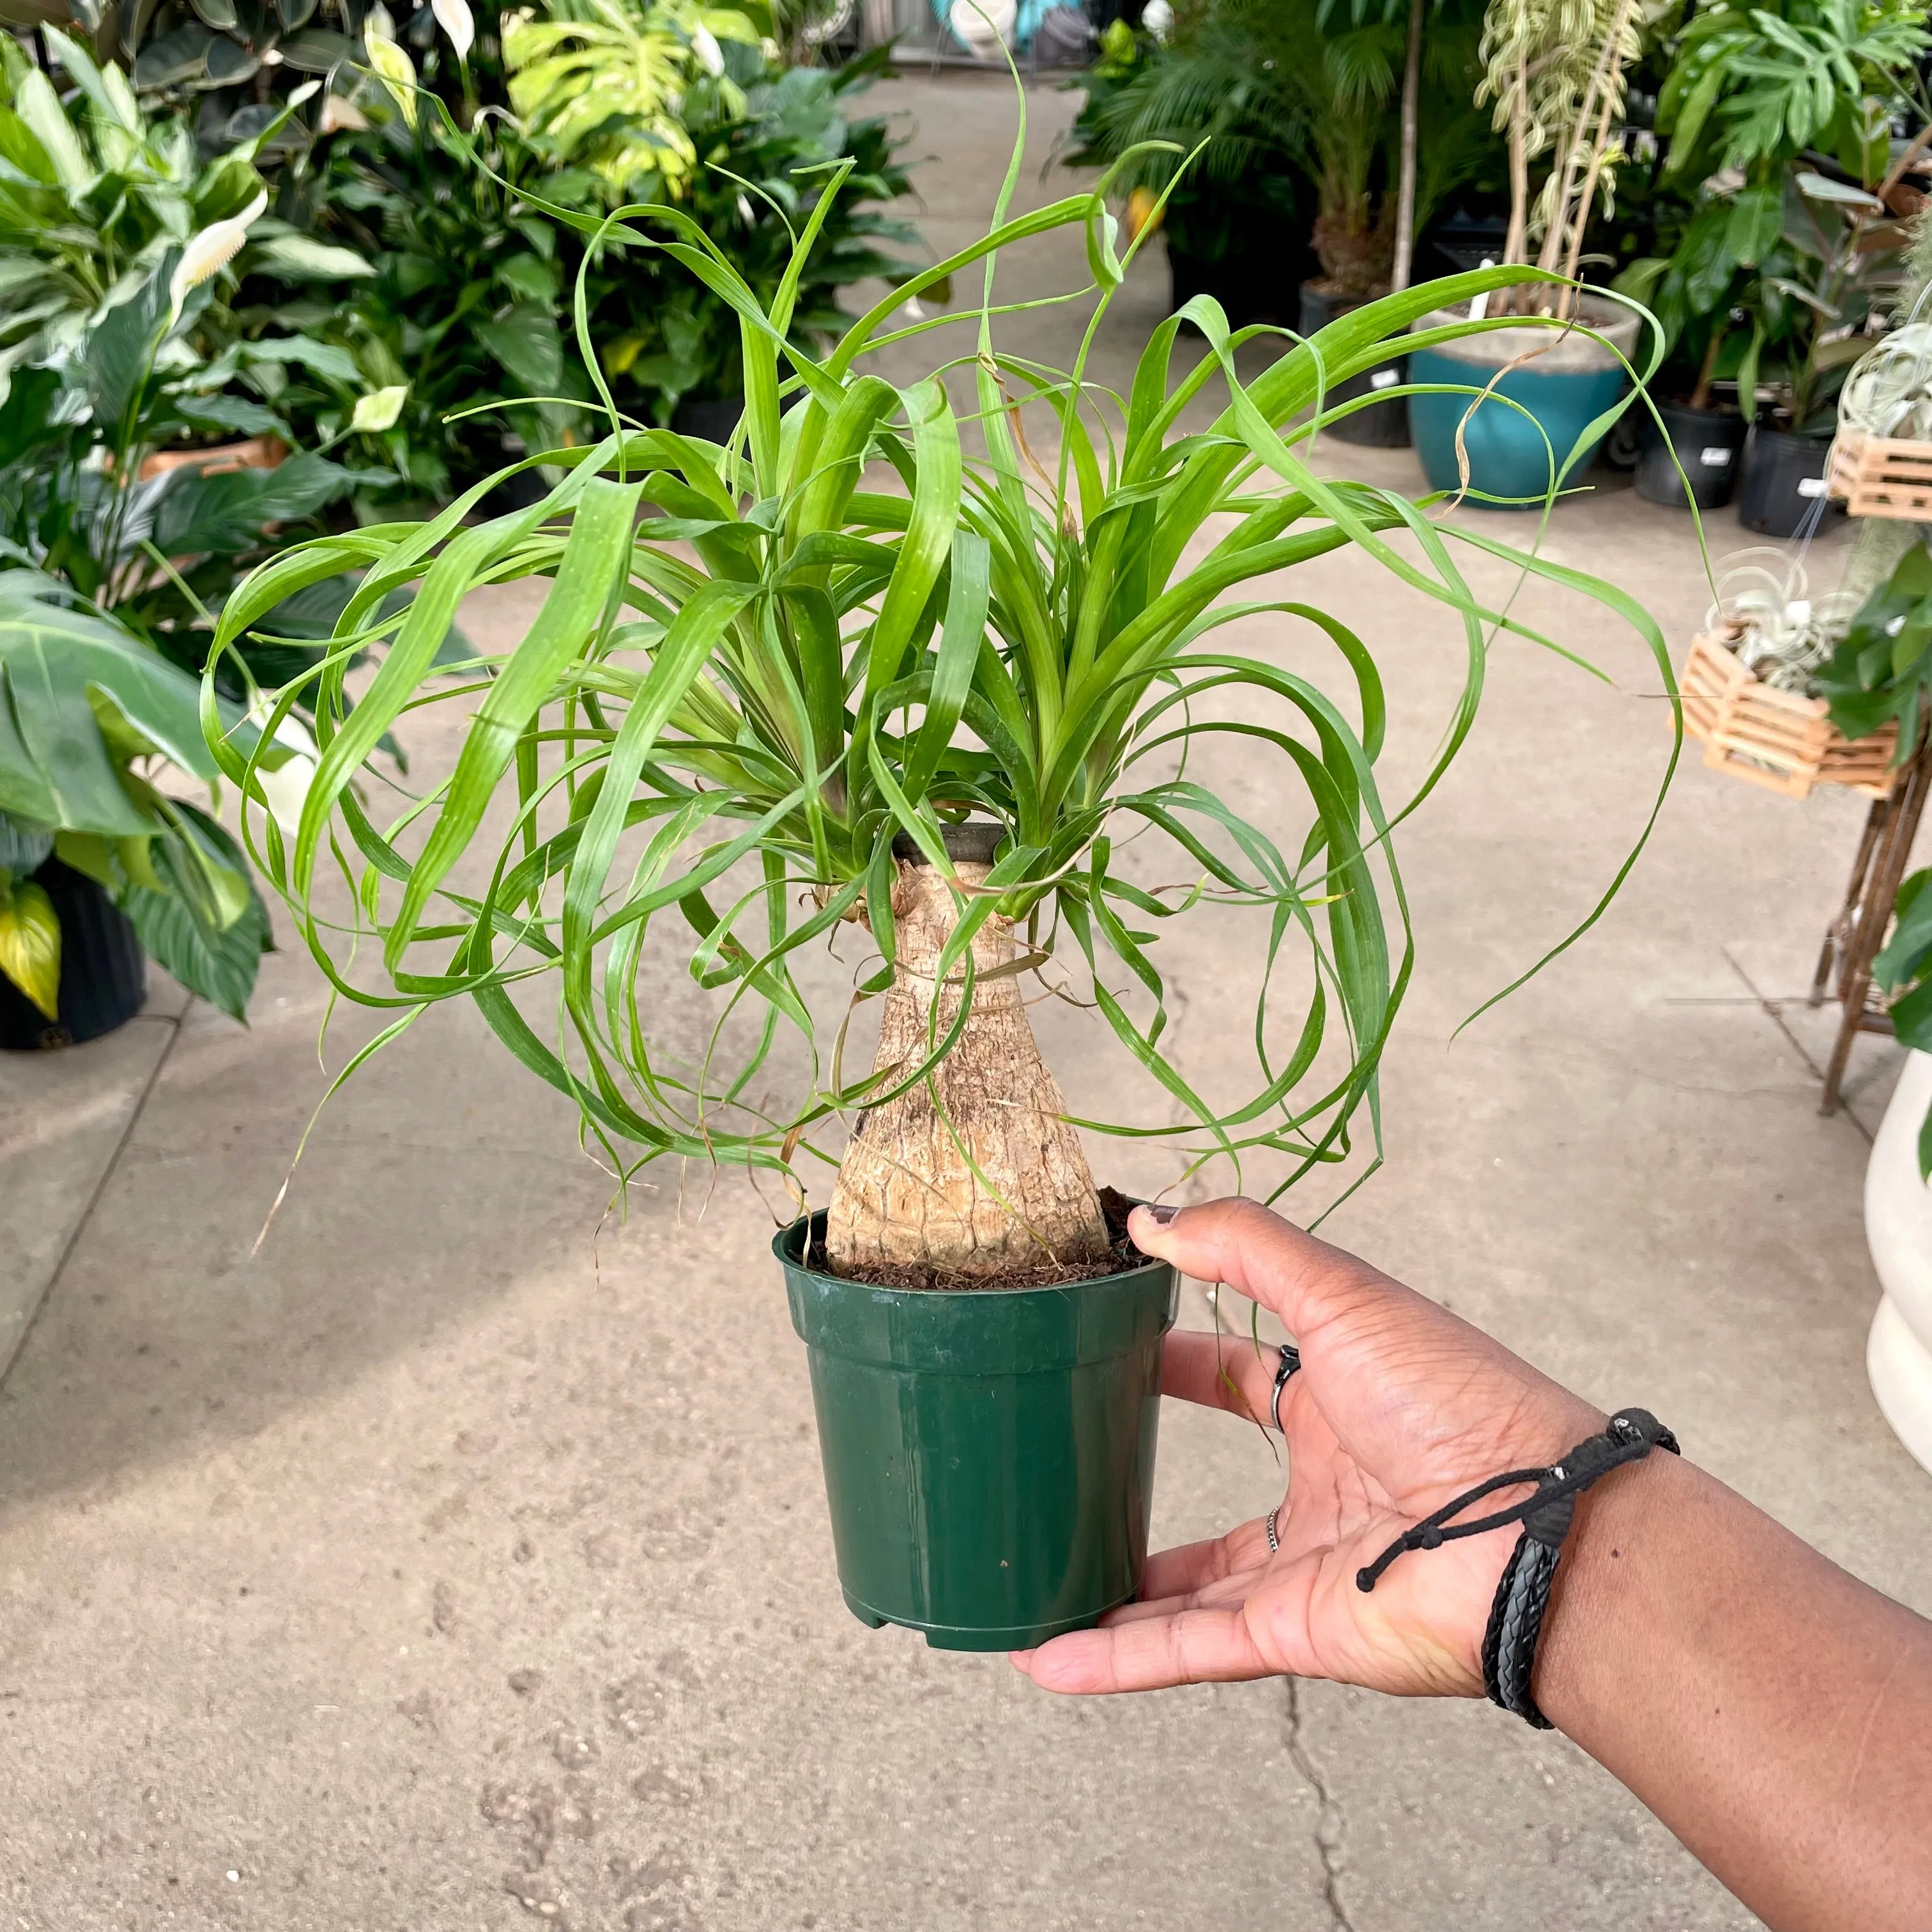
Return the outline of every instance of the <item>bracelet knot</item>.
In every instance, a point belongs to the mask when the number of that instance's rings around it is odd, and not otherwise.
[[[1497,1587],[1482,1651],[1486,1689],[1491,1700],[1539,1728],[1549,1728],[1529,1689],[1536,1645],[1561,1549],[1573,1524],[1577,1497],[1612,1469],[1646,1456],[1654,1447],[1679,1454],[1675,1436],[1646,1410],[1631,1408],[1617,1412],[1601,1433],[1587,1438],[1555,1465],[1504,1472],[1462,1494],[1398,1536],[1374,1562],[1357,1572],[1357,1588],[1370,1592],[1390,1564],[1407,1550],[1435,1549],[1449,1540],[1476,1535],[1516,1522],[1522,1532]],[[1464,1523],[1451,1520],[1498,1490],[1533,1485],[1532,1493],[1515,1504]]]

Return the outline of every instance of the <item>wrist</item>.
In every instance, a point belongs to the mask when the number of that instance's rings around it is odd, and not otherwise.
[[[1556,1572],[1535,1658],[1534,1692],[1538,1706],[1556,1726],[1574,1738],[1588,1726],[1591,1712],[1633,1666],[1641,1631],[1654,1614],[1654,1575],[1659,1558],[1658,1530],[1698,1479],[1698,1472],[1675,1455],[1654,1454],[1611,1472],[1580,1498]]]

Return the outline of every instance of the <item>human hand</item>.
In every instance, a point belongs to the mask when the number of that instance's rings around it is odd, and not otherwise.
[[[1507,1468],[1546,1465],[1606,1424],[1605,1416],[1444,1309],[1250,1201],[1232,1198],[1183,1210],[1166,1226],[1138,1208],[1129,1225],[1136,1244],[1200,1280],[1223,1282],[1276,1313],[1299,1345],[1303,1368],[1287,1383],[1280,1406],[1290,1478],[1273,1555],[1260,1520],[1220,1538],[1150,1557],[1139,1600],[1111,1614],[1100,1628],[1058,1636],[1013,1660],[1043,1688],[1066,1693],[1115,1691],[1282,1674],[1329,1678],[1398,1694],[1482,1694],[1481,1646],[1496,1586],[1520,1532],[1514,1525],[1402,1558],[1365,1594],[1355,1576],[1400,1534],[1462,1492]],[[1242,1338],[1174,1331],[1165,1344],[1162,1392],[1256,1420],[1268,1419],[1277,1355]]]

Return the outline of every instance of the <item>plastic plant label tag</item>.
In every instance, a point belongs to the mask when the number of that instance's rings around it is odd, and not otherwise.
[[[1398,371],[1390,369],[1376,371],[1370,378],[1370,388],[1378,391],[1394,386],[1400,380]]]
[[[1700,452],[1700,460],[1702,465],[1708,468],[1720,469],[1730,467],[1735,452],[1729,448],[1720,446],[1707,446]]]
[[[1800,478],[1797,484],[1797,493],[1802,498],[1812,499],[1824,496],[1827,486],[1826,479],[1821,477]]]

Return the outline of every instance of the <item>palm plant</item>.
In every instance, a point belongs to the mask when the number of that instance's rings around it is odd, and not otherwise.
[[[1296,1178],[1345,1156],[1411,974],[1413,955],[1393,834],[1442,776],[1472,725],[1493,628],[1536,634],[1478,596],[1454,560],[1460,544],[1578,592],[1635,627],[1669,678],[1658,629],[1621,590],[1426,515],[1392,491],[1318,476],[1303,458],[1322,388],[1388,359],[1391,340],[1434,341],[1485,324],[1404,334],[1430,309],[1519,278],[1520,268],[1468,274],[1354,310],[1247,382],[1217,305],[1188,305],[1210,352],[1184,375],[1170,366],[1180,316],[1156,329],[1124,399],[1087,381],[1087,352],[1123,268],[1101,189],[1009,220],[1017,152],[988,235],[890,290],[820,356],[795,339],[791,310],[830,197],[813,207],[776,296],[762,304],[696,223],[656,205],[620,208],[589,232],[659,249],[730,305],[740,329],[746,412],[723,446],[611,418],[596,445],[542,454],[565,478],[526,510],[473,523],[482,484],[434,518],[321,538],[268,563],[223,611],[217,655],[302,585],[353,566],[365,572],[316,670],[282,690],[270,718],[313,698],[320,763],[292,835],[261,812],[254,761],[209,718],[211,742],[244,797],[244,830],[322,970],[342,994],[392,1014],[380,1042],[439,1001],[469,998],[517,1059],[574,1100],[620,1172],[670,1155],[793,1172],[812,1160],[839,1168],[826,1234],[834,1270],[916,1268],[932,1280],[1082,1262],[1106,1244],[1090,1172],[1018,998],[1022,971],[1076,964],[1112,1034],[1184,1112],[1202,1158],[1280,1154]],[[1468,676],[1436,762],[1407,802],[1385,804],[1375,778],[1387,706],[1368,644],[1273,579],[1352,545],[1366,562],[1457,612],[1468,637]],[[1204,899],[1264,910],[1268,979],[1292,935],[1310,950],[1293,1017],[1271,992],[1256,1012],[1256,1090],[1233,1102],[1199,1094],[1162,1050],[1167,987],[1154,956],[1165,922]],[[1098,301],[1073,370],[1062,374],[1000,352],[992,266],[1001,248],[1067,226],[1082,230]],[[356,784],[381,736],[411,707],[442,702],[472,714],[454,770],[385,823]],[[843,924],[862,926],[879,957],[855,1001],[884,1000],[875,1064],[856,1073],[814,1018],[800,962]],[[431,675],[439,626],[474,587],[547,579],[544,604],[521,642],[454,685]],[[1288,839],[1240,815],[1184,759],[1227,732],[1260,742],[1310,814]],[[1348,700],[1219,642],[1220,626],[1263,611],[1307,623],[1337,649]],[[709,1046],[680,1062],[656,1024],[666,918],[689,928],[688,970],[721,1003]],[[977,328],[973,350],[898,387],[857,366],[862,355],[964,320]],[[891,326],[909,298],[978,264],[986,276],[980,310]],[[1137,831],[1167,841],[1193,883],[1150,890],[1121,857]],[[1214,384],[1226,400],[1206,430],[1184,430],[1182,412]],[[796,1036],[798,1090],[772,1096],[785,1031]],[[351,700],[346,667],[371,650],[382,662]],[[408,614],[382,616],[383,599],[414,584]],[[842,1165],[835,1127],[857,1117]],[[645,212],[674,240],[630,227]],[[1163,1130],[1084,1120],[1102,1133]]]
[[[1178,26],[1172,44],[1136,66],[1123,85],[1092,84],[1078,160],[1112,164],[1131,153],[1118,178],[1126,188],[1162,187],[1174,178],[1180,157],[1199,152],[1189,168],[1187,194],[1213,200],[1254,175],[1305,168],[1316,184],[1312,242],[1327,294],[1354,299],[1386,290],[1398,244],[1401,134],[1392,111],[1405,86],[1408,33],[1393,10],[1358,2],[1346,20],[1327,0],[1217,0]],[[1419,176],[1410,187],[1409,234],[1480,164],[1486,139],[1468,103],[1475,37],[1450,20],[1417,47],[1416,72],[1430,81]]]

